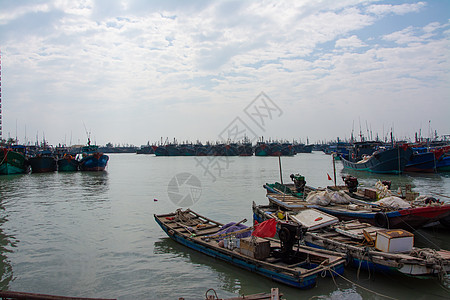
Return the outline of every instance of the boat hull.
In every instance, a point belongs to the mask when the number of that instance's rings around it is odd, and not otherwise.
[[[29,172],[29,168],[28,163],[24,155],[20,153],[5,148],[0,150],[0,174],[4,175],[21,174]]]
[[[100,153],[96,152],[98,153],[89,154],[82,158],[79,162],[79,169],[82,171],[104,171],[106,168],[109,158],[107,155]]]
[[[404,172],[414,172],[431,173],[435,171],[436,169],[436,165],[437,163],[435,157],[435,153],[431,152],[427,152],[423,153],[415,153],[407,163],[405,166]]]
[[[161,220],[170,215],[155,215],[155,220],[168,236],[175,241],[187,247],[212,257],[217,258],[247,270],[269,278],[275,281],[294,287],[302,289],[309,289],[315,286],[318,275],[322,273],[325,269],[317,264],[311,263],[311,270],[304,273],[298,272],[290,273],[281,271],[272,264],[246,256],[234,251],[225,248],[215,247],[208,243],[198,238],[188,234],[183,234],[174,229],[172,229]],[[329,270],[342,275],[344,268],[344,264],[343,255],[333,253],[328,251],[328,257],[334,257],[329,264]],[[308,247],[303,246],[301,251],[308,251],[312,253],[319,253]]]
[[[34,173],[38,173],[53,172],[57,170],[57,162],[55,158],[54,157],[46,156],[37,156],[29,159],[29,163],[31,167],[31,172]]]
[[[78,165],[79,165],[78,161],[73,158],[60,158],[62,159],[58,159],[57,163],[59,172],[71,172],[78,171]]]
[[[344,168],[356,170],[361,171],[366,171],[374,173],[386,173],[397,174],[402,173],[413,152],[411,148],[396,147],[398,148],[390,149],[377,152],[370,156],[366,161],[354,162],[342,158]]]

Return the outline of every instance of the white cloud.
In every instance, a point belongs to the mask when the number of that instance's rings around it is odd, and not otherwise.
[[[311,116],[325,120],[342,116],[366,114],[366,107],[383,114],[380,118],[387,121],[398,118],[392,111],[382,111],[393,101],[396,109],[403,109],[417,118],[422,117],[405,103],[431,93],[441,102],[448,85],[443,78],[448,78],[448,20],[434,19],[421,29],[413,21],[395,31],[371,31],[389,12],[401,15],[413,11],[418,18],[425,4],[421,2],[398,5],[372,5],[370,1],[303,1],[294,4],[289,1],[239,2],[178,2],[151,3],[135,1],[116,3],[58,1],[39,6],[14,7],[3,13],[13,15],[0,28],[4,64],[5,128],[11,127],[11,120],[15,115],[32,127],[44,130],[49,138],[51,129],[56,140],[84,121],[95,131],[100,143],[113,142],[145,143],[139,139],[147,135],[165,136],[172,134],[181,140],[184,135],[202,139],[214,138],[262,89],[275,100],[299,112],[308,111],[304,126],[315,121]],[[35,10],[54,16],[42,31],[15,34],[17,29],[6,26],[9,21],[22,19],[23,24],[33,19]],[[319,127],[307,135],[318,139],[334,137],[337,133],[327,134],[327,127]],[[287,127],[283,132],[289,138],[298,133]],[[335,131],[351,130],[346,125],[332,126]],[[36,111],[41,111],[46,116],[36,118]],[[78,109],[65,113],[74,103]],[[202,122],[205,118],[211,121],[206,127]],[[123,136],[115,133],[128,131],[132,132]],[[294,119],[286,119],[286,123],[296,123]]]
[[[367,45],[360,40],[356,35],[350,36],[352,37],[337,40],[334,47],[339,48],[351,49],[354,48],[359,48],[367,46]]]
[[[380,16],[390,14],[403,15],[414,12],[416,13],[418,12],[428,4],[425,2],[418,2],[416,3],[411,3],[413,4],[407,3],[398,5],[384,4],[378,4],[372,5],[367,8],[367,12]]]

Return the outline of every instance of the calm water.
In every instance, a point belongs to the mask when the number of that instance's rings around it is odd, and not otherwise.
[[[180,206],[174,203],[190,203],[193,210],[224,223],[248,218],[250,225],[252,218],[251,201],[261,204],[267,203],[262,184],[279,180],[278,158],[262,157],[199,158],[189,157],[156,157],[152,155],[118,154],[111,155],[107,171],[102,173],[72,173],[32,174],[0,177],[0,231],[1,289],[71,296],[128,299],[203,299],[208,288],[214,288],[220,297],[231,297],[236,295],[271,291],[270,287],[279,287],[287,299],[308,299],[312,297],[323,299],[383,299],[343,279],[320,278],[316,288],[306,291],[300,291],[277,283],[188,249],[170,240],[154,221],[153,214],[172,212]],[[442,299],[450,297],[449,282],[442,284],[437,280],[420,280],[401,277],[388,277],[361,271],[358,278],[356,269],[347,269],[344,276],[363,287],[399,299]],[[333,168],[330,156],[317,152],[282,158],[283,179],[288,182],[290,173],[299,173],[306,176],[307,185],[328,186],[327,173],[333,176]],[[415,191],[450,196],[450,175],[385,176],[356,173],[361,184],[372,185],[379,179],[392,179],[394,189],[399,185],[412,184]],[[416,232],[416,244],[450,249],[450,233],[443,230],[429,229]],[[191,187],[187,185],[179,186],[182,172],[194,175]],[[341,163],[336,162],[338,179],[343,173]],[[177,196],[193,195],[193,198],[181,199]],[[440,200],[450,200],[442,196]]]

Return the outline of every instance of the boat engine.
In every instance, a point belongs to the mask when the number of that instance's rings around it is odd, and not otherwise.
[[[300,240],[302,240],[307,229],[306,227],[302,227],[300,224],[290,221],[286,222],[280,222],[279,225],[278,235],[280,240],[281,247],[278,252],[278,256],[282,259],[283,262],[290,264],[296,260],[296,251],[292,250],[294,245],[298,245]]]
[[[389,190],[391,187],[391,181],[385,180],[381,182],[383,183],[382,184],[388,188]]]
[[[357,190],[358,182],[357,178],[349,175],[345,176],[342,177],[342,178],[345,184],[349,190],[350,193],[355,193]]]
[[[290,177],[293,182],[297,192],[304,192],[304,190],[306,183],[305,177],[298,174],[291,174]]]

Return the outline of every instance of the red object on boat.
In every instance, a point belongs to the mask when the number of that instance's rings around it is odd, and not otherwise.
[[[263,238],[264,237],[274,237],[276,233],[276,226],[277,222],[276,220],[272,218],[263,222],[258,225],[256,225],[254,230],[251,236],[255,236]]]

